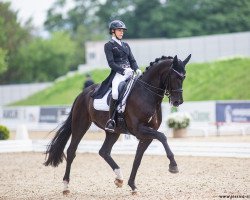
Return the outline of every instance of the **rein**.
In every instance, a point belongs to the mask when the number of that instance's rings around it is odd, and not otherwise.
[[[165,91],[165,90],[151,85],[140,79],[137,80],[140,85],[141,85],[146,89],[152,93],[162,98],[164,97]],[[156,93],[154,90],[160,90],[162,94],[160,94],[156,91]],[[151,88],[153,89],[150,89]]]

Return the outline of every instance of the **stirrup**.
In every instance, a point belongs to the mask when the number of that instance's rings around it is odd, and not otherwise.
[[[105,130],[113,133],[116,126],[116,124],[114,120],[113,119],[109,119],[107,123],[106,122]]]

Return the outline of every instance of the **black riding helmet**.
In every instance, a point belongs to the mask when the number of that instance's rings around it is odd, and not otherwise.
[[[127,30],[126,26],[122,21],[118,20],[116,20],[112,21],[109,25],[109,33],[112,34],[112,30],[118,29],[122,29]]]

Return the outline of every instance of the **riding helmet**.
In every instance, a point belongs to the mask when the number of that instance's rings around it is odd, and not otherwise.
[[[112,30],[118,29],[122,29],[127,30],[126,26],[122,21],[118,20],[116,20],[112,21],[109,25],[109,33],[112,34]]]

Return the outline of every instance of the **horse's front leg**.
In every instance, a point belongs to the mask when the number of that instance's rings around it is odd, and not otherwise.
[[[137,187],[135,185],[135,180],[136,174],[141,162],[142,157],[145,151],[148,147],[152,141],[153,140],[140,140],[138,145],[134,161],[133,166],[128,183],[128,184],[131,188],[132,190],[132,194],[136,194],[137,192]]]
[[[106,132],[106,137],[102,147],[101,148],[99,152],[99,154],[110,166],[113,170],[116,176],[115,181],[116,182],[114,182],[117,187],[122,187],[123,185],[123,176],[120,168],[116,163],[111,156],[111,151],[113,146],[118,139],[120,135],[121,134],[116,133],[112,133]]]
[[[152,139],[156,139],[160,141],[163,145],[166,152],[167,156],[170,161],[169,168],[169,172],[173,173],[177,173],[179,172],[176,161],[175,160],[174,155],[171,150],[169,146],[167,141],[167,137],[162,133],[151,128],[146,126],[142,125],[140,127],[139,138]]]

